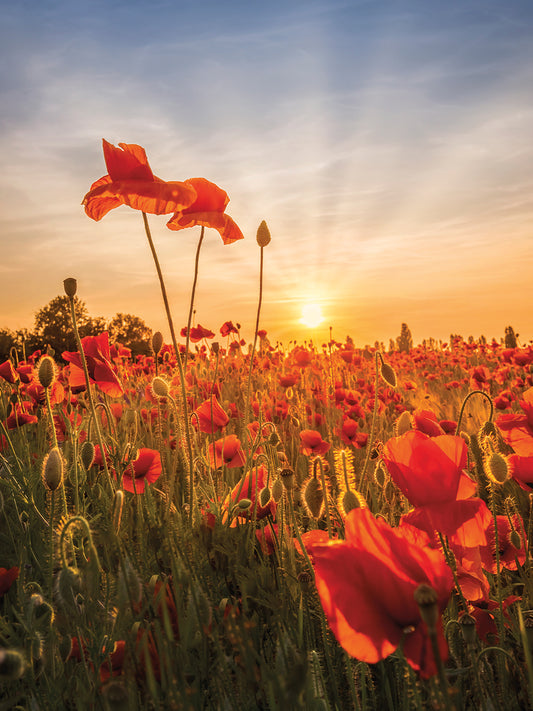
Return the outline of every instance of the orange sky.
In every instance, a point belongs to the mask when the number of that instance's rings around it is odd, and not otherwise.
[[[50,6],[38,2],[4,7],[0,153],[4,165],[0,180],[0,327],[31,327],[35,312],[62,291],[63,278],[74,275],[90,314],[111,317],[119,311],[137,314],[168,337],[161,298],[140,215],[126,207],[112,211],[98,224],[87,218],[80,204],[91,183],[105,173],[100,139],[144,145],[154,173],[167,181],[202,176],[220,185],[231,197],[227,210],[244,232],[245,240],[225,247],[216,231],[207,232],[200,260],[196,321],[216,332],[226,319],[242,323],[245,338],[252,337],[258,294],[259,249],[254,240],[258,224],[266,218],[273,240],[265,250],[265,281],[261,324],[273,341],[310,338],[320,342],[350,334],[359,345],[398,336],[402,321],[409,323],[415,342],[431,336],[447,340],[450,334],[500,336],[510,323],[525,341],[533,337],[529,307],[533,270],[533,204],[532,149],[533,10],[529,4],[466,1],[455,7],[427,7],[427,3],[305,2],[275,2],[262,7],[235,2],[181,8],[161,0],[168,21],[162,23],[147,1],[84,4],[62,0]],[[176,326],[185,325],[199,228],[172,234],[165,226],[165,217],[151,217],[153,237],[160,254]],[[300,324],[302,307],[309,302],[320,304],[325,320],[314,330]]]

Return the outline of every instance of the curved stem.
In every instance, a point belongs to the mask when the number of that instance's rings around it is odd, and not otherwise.
[[[468,401],[472,396],[477,394],[481,395],[487,399],[490,405],[490,413],[488,421],[491,422],[493,417],[494,409],[494,405],[492,400],[490,396],[485,392],[481,390],[474,390],[467,394],[463,401],[460,412],[458,420],[455,434],[459,435],[460,431],[460,427],[465,407]]]
[[[155,265],[159,281],[174,349],[179,371],[181,390],[181,395],[185,426],[185,434],[188,452],[188,458],[190,485],[190,509],[189,514],[191,521],[193,516],[194,486],[194,471],[190,427],[186,391],[185,374],[181,356],[177,343],[175,332],[164,282],[162,273],[148,223],[146,213],[142,212],[146,234]]]
[[[359,489],[366,499],[366,493],[363,487],[363,483],[364,483],[374,440],[378,406],[379,374],[378,357],[382,357],[380,353],[376,351],[375,360],[375,393],[371,427],[370,435],[367,444],[367,448],[359,485]]]
[[[186,338],[185,353],[185,370],[187,365],[189,350],[190,333],[193,311],[195,294],[199,269],[199,261],[200,251],[204,236],[205,227],[203,225],[201,228],[200,238],[197,247],[195,261],[195,268],[193,284],[191,294],[189,313],[188,317]]]

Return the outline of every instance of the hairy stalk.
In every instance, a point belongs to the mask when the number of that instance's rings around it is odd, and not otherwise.
[[[366,499],[367,494],[363,487],[365,480],[371,453],[374,440],[378,406],[379,374],[378,358],[380,357],[379,351],[375,353],[375,392],[370,435],[367,444],[367,449],[358,488]]]
[[[474,395],[478,394],[483,396],[489,402],[490,408],[490,412],[488,420],[490,422],[492,421],[494,410],[494,405],[492,399],[488,394],[481,390],[474,390],[467,394],[463,401],[457,423],[455,435],[460,435],[460,428],[462,419],[464,412],[465,407],[469,399]]]
[[[192,521],[193,516],[194,488],[194,472],[192,447],[186,391],[185,373],[180,352],[178,346],[163,277],[159,261],[151,235],[146,213],[142,214],[146,234],[156,269],[159,281],[170,331],[179,371],[181,390],[181,396],[185,427],[185,434],[188,452],[189,481],[190,505],[189,515]]]
[[[260,246],[260,270],[259,293],[259,298],[254,333],[254,337],[251,354],[250,355],[250,363],[248,376],[244,423],[248,423],[251,404],[251,383],[253,367],[257,338],[262,301],[263,281],[263,255],[264,247]]]
[[[186,369],[188,360],[189,352],[190,332],[194,305],[194,301],[197,282],[199,269],[199,259],[201,246],[204,238],[205,227],[203,225],[201,228],[200,238],[197,247],[195,259],[195,267],[193,285],[192,287],[190,304],[188,317],[186,338],[185,353],[185,371]]]
[[[69,296],[71,311],[71,317],[77,346],[80,356],[85,379],[86,389],[90,409],[94,423],[97,438],[101,453],[104,469],[108,483],[113,492],[114,488],[107,463],[101,430],[98,419],[91,388],[87,364],[77,324],[75,311],[74,296]]]

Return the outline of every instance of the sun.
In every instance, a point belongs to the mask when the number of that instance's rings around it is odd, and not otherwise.
[[[304,305],[302,309],[302,315],[300,321],[301,323],[310,328],[314,328],[324,321],[324,319],[320,305],[314,303],[310,303]]]

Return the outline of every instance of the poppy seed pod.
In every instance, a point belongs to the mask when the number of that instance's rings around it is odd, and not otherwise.
[[[55,380],[55,365],[53,359],[48,355],[46,355],[41,358],[37,367],[37,373],[38,379],[42,387],[46,389],[50,387]]]
[[[406,410],[401,413],[394,423],[393,430],[394,428],[394,436],[398,437],[404,434],[408,431],[412,429],[412,419],[410,413]]]
[[[468,646],[475,643],[477,638],[476,626],[476,622],[474,617],[468,613],[461,616],[458,620],[463,637]]]
[[[43,461],[42,476],[43,482],[47,489],[51,491],[54,491],[62,484],[64,465],[62,456],[58,448],[54,447],[48,454]]]
[[[77,290],[77,280],[73,278],[68,278],[64,280],[64,289],[65,293],[69,298],[73,298],[76,294]]]
[[[256,237],[257,242],[259,246],[263,248],[269,244],[271,240],[271,235],[265,220],[263,220],[259,226]]]
[[[266,508],[270,501],[272,497],[271,491],[268,486],[262,489],[259,494],[259,504],[261,508]]]
[[[156,355],[160,352],[163,345],[163,336],[161,332],[158,331],[153,334],[152,339],[152,348],[154,352]]]
[[[274,482],[272,486],[272,497],[277,504],[280,501],[283,495],[283,484],[280,478],[277,478]]]

